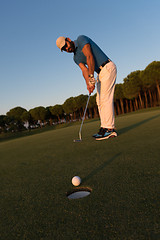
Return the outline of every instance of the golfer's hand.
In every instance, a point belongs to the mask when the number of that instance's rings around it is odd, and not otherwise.
[[[89,92],[90,95],[94,90],[95,88],[95,84],[91,84],[90,81],[87,85],[87,89]]]
[[[96,81],[97,80],[93,77],[89,77],[89,83],[93,85],[95,85]]]

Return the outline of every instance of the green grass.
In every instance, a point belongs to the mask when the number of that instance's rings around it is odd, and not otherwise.
[[[7,141],[13,139],[22,137],[27,136],[29,136],[41,133],[48,131],[53,130],[64,128],[72,126],[73,124],[75,125],[80,123],[78,122],[70,122],[68,123],[60,124],[52,126],[47,126],[40,128],[33,129],[29,130],[24,130],[20,132],[13,132],[1,133],[0,136],[0,142]]]
[[[99,121],[85,122],[82,131],[82,135],[83,141],[79,143],[74,143],[73,139],[77,138],[80,125],[75,125],[65,128],[45,132],[31,136],[27,136],[6,141],[0,143],[0,166],[1,200],[0,204],[1,208],[0,240],[7,240],[84,240],[106,240],[110,239],[135,240],[160,239],[159,208],[160,147],[160,107],[151,111],[144,111],[137,113],[126,115],[116,118],[117,131],[119,135],[117,138],[101,141],[95,141],[91,136],[99,129]],[[65,193],[73,189],[71,178],[75,175],[79,175],[82,179],[81,187],[87,187],[92,189],[91,194],[86,198],[75,200],[68,200]]]

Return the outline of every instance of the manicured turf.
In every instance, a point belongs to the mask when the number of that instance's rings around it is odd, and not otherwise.
[[[65,128],[3,142],[0,143],[0,168],[1,200],[0,205],[1,207],[0,240],[96,240],[120,239],[125,240],[135,240],[160,239],[160,220],[159,204],[160,150],[160,107],[153,110],[121,116],[116,118],[117,131],[119,135],[117,138],[101,141],[95,141],[91,136],[99,129],[99,121],[85,122],[83,127],[82,134],[83,141],[79,143],[74,143],[73,139],[77,138],[80,125],[77,125]],[[82,179],[81,187],[87,187],[92,189],[91,194],[86,198],[75,200],[70,200],[66,197],[66,193],[73,189],[71,178],[75,175],[79,175]]]

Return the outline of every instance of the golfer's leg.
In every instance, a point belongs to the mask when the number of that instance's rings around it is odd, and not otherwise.
[[[98,79],[97,86],[97,93],[96,100],[98,108],[99,116],[101,120],[101,114],[100,101],[100,97],[101,87],[101,83]]]
[[[99,77],[100,77],[101,84],[100,95],[100,101],[99,105],[100,111],[101,127],[111,129],[115,127],[115,123],[114,106],[114,94],[116,78],[117,72],[115,64],[111,62],[111,63],[106,64],[106,65],[102,70]]]

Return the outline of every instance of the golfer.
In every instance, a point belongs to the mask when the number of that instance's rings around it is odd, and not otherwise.
[[[93,135],[96,140],[100,140],[107,139],[111,137],[116,137],[117,135],[115,128],[114,102],[114,92],[117,73],[116,65],[111,61],[108,57],[99,47],[95,42],[88,37],[83,35],[81,35],[74,41],[67,37],[60,37],[56,40],[56,44],[58,48],[62,51],[66,51],[68,53],[72,53],[74,54],[73,58],[75,62],[80,68],[82,72],[84,78],[86,82],[87,88],[90,95],[94,90],[96,81],[94,76],[94,72],[98,73],[97,78],[97,96],[96,100],[97,102],[101,125],[100,129],[98,133]]]

